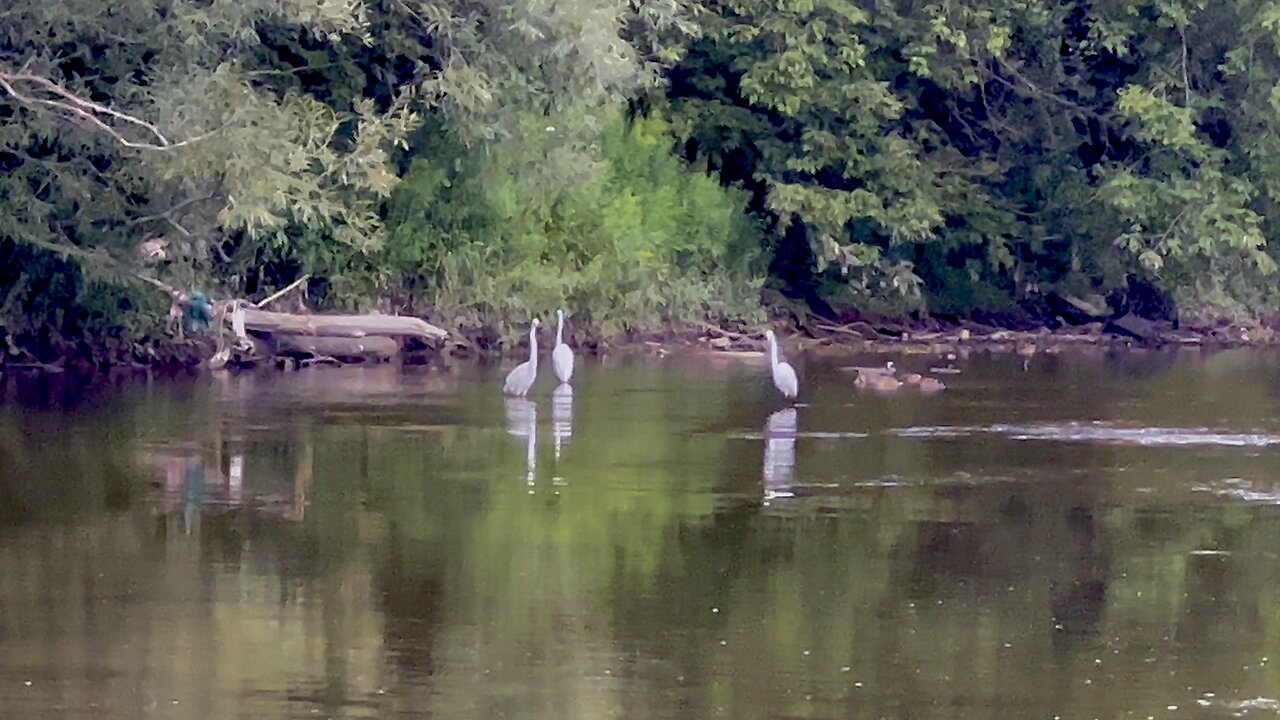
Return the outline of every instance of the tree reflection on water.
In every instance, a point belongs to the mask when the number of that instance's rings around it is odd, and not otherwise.
[[[1103,359],[1017,373],[995,361],[971,364],[942,396],[838,402],[844,375],[807,366],[815,403],[769,414],[772,397],[752,364],[693,367],[637,363],[582,370],[570,407],[547,386],[514,412],[483,374],[315,371],[125,388],[78,405],[13,403],[0,408],[0,714],[48,718],[62,712],[105,717],[584,717],[1069,717],[1168,716],[1171,705],[1224,715],[1276,694],[1269,657],[1280,657],[1280,640],[1269,610],[1280,600],[1280,521],[1263,498],[1276,456],[1267,447],[1147,447],[997,436],[908,437],[893,429],[1109,418],[1153,426],[1200,427],[1275,433],[1276,399],[1231,390],[1243,375],[1271,376],[1261,360],[1224,374],[1193,362],[1112,378]],[[544,491],[538,461],[554,466],[556,496]]]

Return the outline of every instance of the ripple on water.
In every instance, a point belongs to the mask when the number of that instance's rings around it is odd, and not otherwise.
[[[984,426],[919,426],[889,429],[890,434],[910,438],[957,438],[983,434],[999,435],[1012,440],[1074,442],[1155,447],[1204,446],[1243,447],[1266,447],[1280,444],[1280,435],[1260,432],[1226,432],[1203,428],[1134,427],[1104,422],[1068,422],[1035,424],[995,424]]]
[[[856,432],[812,431],[805,431],[770,433],[758,431],[738,431],[726,433],[725,437],[735,440],[762,440],[771,437],[783,437],[801,439],[862,439],[870,437],[870,433]]]
[[[1272,489],[1258,489],[1249,481],[1236,477],[1222,479],[1214,482],[1194,485],[1192,489],[1197,492],[1207,492],[1217,496],[1230,498],[1250,503],[1280,505],[1280,492]]]
[[[1260,696],[1255,698],[1242,700],[1230,700],[1215,698],[1212,693],[1208,693],[1198,699],[1197,704],[1204,708],[1215,709],[1229,713],[1232,717],[1243,717],[1257,710],[1269,715],[1280,713],[1280,702],[1275,699]]]

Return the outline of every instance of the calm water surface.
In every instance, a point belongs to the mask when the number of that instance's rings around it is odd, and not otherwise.
[[[312,370],[160,381],[135,378],[90,391],[65,383],[10,375],[0,391],[0,718],[948,718],[1110,718],[1273,717],[1280,713],[1280,357],[1274,354],[1182,352],[964,359],[941,396],[859,394],[833,360],[798,358],[806,404],[792,410],[779,403],[758,361],[689,359],[589,361],[569,396],[543,377],[529,402],[503,400],[500,368]],[[905,357],[898,364],[923,369],[926,359]]]

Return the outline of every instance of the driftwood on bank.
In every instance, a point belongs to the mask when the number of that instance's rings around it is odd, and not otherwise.
[[[376,313],[363,315],[320,315],[266,311],[262,307],[305,285],[308,277],[304,276],[293,283],[256,304],[240,299],[226,299],[213,302],[212,321],[218,342],[218,350],[208,360],[208,366],[215,369],[229,365],[246,366],[275,357],[278,364],[290,367],[318,362],[384,362],[400,354],[403,340],[414,339],[427,343],[445,340],[450,336],[448,332],[419,318]],[[181,333],[182,317],[191,297],[156,279],[139,275],[140,279],[166,292],[171,300],[170,320],[176,320],[176,330]],[[225,333],[228,323],[232,331],[229,345]]]
[[[316,357],[331,357],[339,359],[359,358],[368,360],[383,361],[394,357],[400,352],[400,343],[393,338],[381,336],[372,336],[360,338],[348,337],[281,334],[271,336],[267,341],[276,355],[308,355]]]
[[[418,318],[377,314],[365,315],[299,315],[246,308],[243,310],[246,329],[251,332],[288,335],[323,336],[346,338],[364,338],[368,337],[403,338],[411,337],[426,340],[442,340],[448,337],[448,332]]]
[[[316,362],[340,363],[353,362],[387,362],[401,353],[403,340],[410,338],[429,343],[446,339],[448,332],[418,318],[377,314],[359,315],[325,315],[297,314],[265,311],[241,304],[233,312],[250,342],[248,346],[241,344],[243,352],[229,359],[236,365],[246,365],[274,357],[278,365],[284,367],[306,366]]]

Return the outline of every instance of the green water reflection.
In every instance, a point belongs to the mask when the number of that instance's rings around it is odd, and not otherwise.
[[[830,360],[801,359],[807,404],[791,411],[778,402],[759,364],[726,360],[617,360],[586,366],[571,397],[544,380],[527,404],[499,396],[501,368],[409,371],[384,368],[160,380],[128,379],[94,391],[23,377],[4,378],[0,435],[0,717],[41,718],[427,718],[1013,718],[1228,717],[1242,709],[1269,714],[1280,683],[1280,377],[1274,355],[1242,353],[1105,355],[963,359],[947,393],[932,397],[860,395]]]

